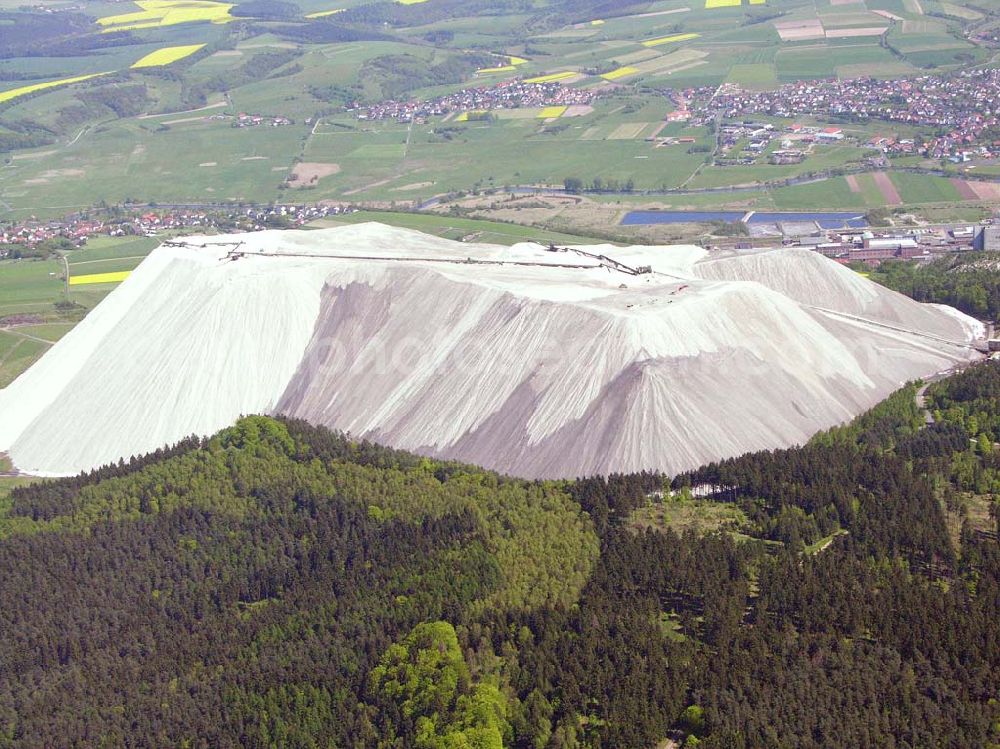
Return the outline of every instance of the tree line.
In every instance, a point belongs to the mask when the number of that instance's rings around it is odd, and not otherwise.
[[[924,264],[896,260],[884,261],[872,275],[872,279],[917,301],[947,304],[977,318],[996,320],[1000,314],[1000,270],[993,253],[971,253],[964,255],[952,255]]]

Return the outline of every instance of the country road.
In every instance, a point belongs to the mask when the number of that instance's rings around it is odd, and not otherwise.
[[[934,422],[934,417],[926,405],[926,398],[925,394],[928,387],[932,384],[929,380],[917,390],[915,397],[916,405],[922,412],[924,416],[924,421],[925,425],[932,425]]]
[[[917,391],[915,395],[916,406],[923,412],[925,425],[930,425],[935,423],[934,417],[926,403],[926,392],[930,385],[950,377],[962,371],[974,362],[970,362],[933,375],[924,379],[924,383]]]
[[[50,346],[54,345],[54,341],[39,337],[22,331],[17,327],[6,327],[0,329],[7,333],[31,340]]]

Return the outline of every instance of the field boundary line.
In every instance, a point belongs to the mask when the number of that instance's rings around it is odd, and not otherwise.
[[[118,261],[121,260],[146,259],[147,255],[140,255],[138,256],[129,256],[121,257],[103,258],[91,260],[78,261],[69,263],[70,267],[87,264]]]
[[[33,335],[21,332],[15,327],[7,327],[3,328],[0,328],[3,331],[19,337],[25,340],[31,340],[51,346],[54,345],[55,342]]]

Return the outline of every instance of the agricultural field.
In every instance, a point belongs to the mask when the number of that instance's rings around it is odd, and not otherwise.
[[[158,246],[160,242],[157,238],[147,237],[125,237],[121,238],[105,237],[91,238],[84,247],[70,252],[67,256],[72,271],[84,267],[106,269],[104,264],[136,261],[128,269],[135,268],[136,264]]]
[[[130,275],[130,271],[110,271],[99,273],[88,273],[80,275],[71,274],[68,281],[69,286],[75,286],[103,284],[116,284],[122,282]]]
[[[875,198],[871,204],[866,200],[867,196],[856,193],[844,178],[840,177],[792,187],[784,187],[773,190],[772,194],[776,207],[785,210],[808,210],[820,206],[833,210],[865,209],[871,207],[881,207],[885,203],[879,198]]]
[[[955,185],[949,180],[945,178],[902,172],[897,172],[892,175],[892,181],[898,192],[903,203],[908,204],[954,202],[961,200],[961,196]]]
[[[4,387],[29,366],[66,333],[96,305],[160,243],[154,238],[107,238],[92,239],[85,248],[67,252],[65,266],[61,257],[44,260],[0,260],[0,388]],[[73,278],[83,278],[99,273],[112,275],[93,284],[73,285]],[[70,286],[65,281],[65,267],[70,273]]]
[[[4,387],[15,379],[20,373],[24,371],[46,351],[49,344],[24,335],[0,330],[0,387]]]
[[[729,185],[750,184],[776,181],[800,176],[817,170],[843,167],[861,159],[861,152],[856,147],[839,146],[817,146],[814,155],[799,164],[775,165],[764,163],[747,167],[741,166],[712,166],[704,168],[687,186],[694,188],[705,187],[721,187]]]
[[[289,155],[301,140],[302,130],[294,127],[270,130],[263,128],[236,130],[216,121],[204,120],[177,122],[180,117],[161,122],[159,126],[142,122],[115,122],[98,129],[84,131],[71,145],[32,153],[33,158],[14,161],[3,173],[3,202],[37,213],[47,208],[57,212],[92,206],[95,197],[112,203],[129,199],[163,201],[186,201],[202,199],[267,201],[275,196],[291,160]]]
[[[726,82],[736,83],[748,88],[771,88],[778,84],[775,66],[769,63],[740,63],[732,66]]]
[[[898,77],[930,70],[940,72],[987,60],[987,54],[965,32],[986,20],[976,5],[934,0],[765,0],[655,0],[624,4],[609,17],[607,5],[588,1],[572,6],[540,0],[531,14],[515,2],[497,2],[488,19],[466,14],[458,0],[431,0],[382,8],[361,0],[301,0],[276,14],[248,15],[240,4],[205,0],[139,0],[133,3],[100,1],[75,16],[58,14],[38,26],[36,44],[53,43],[69,31],[88,42],[83,54],[39,56],[25,45],[0,46],[0,219],[58,216],[100,202],[348,201],[390,207],[394,204],[419,205],[437,196],[514,185],[561,185],[567,177],[656,191],[754,184],[852,165],[866,155],[863,147],[821,148],[799,165],[707,166],[715,144],[711,127],[667,120],[675,108],[666,91],[727,83],[758,90],[808,78]],[[451,112],[416,122],[359,121],[355,104],[439,97],[474,86],[489,86],[516,78],[601,93],[591,106]],[[841,180],[830,196],[840,205],[870,205],[873,194],[852,190]],[[904,202],[950,200],[946,189],[901,187]],[[797,202],[788,192],[762,190],[758,198],[767,202]],[[10,3],[0,5],[12,23],[31,16]],[[260,118],[253,126],[241,127],[240,114]],[[68,0],[52,0],[51,9],[68,8]]]
[[[62,264],[55,259],[42,261],[0,261],[0,318],[16,315],[53,314],[55,303],[64,300],[65,289]]]
[[[162,27],[188,23],[207,22],[218,24],[227,23],[235,19],[229,12],[234,5],[206,0],[136,0],[135,4],[142,10],[97,18],[97,22],[102,28],[102,33],[109,33]]]
[[[302,158],[310,163],[337,164],[339,169],[316,182],[308,191],[310,199],[344,196],[390,201],[431,195],[452,190],[522,184],[561,184],[566,176],[600,177],[651,185],[675,186],[695,170],[704,157],[684,145],[657,147],[644,138],[662,123],[663,104],[651,97],[634,99],[629,107],[617,100],[600,105],[586,116],[570,117],[555,109],[487,122],[451,120],[441,127],[380,123],[362,126],[348,118],[327,121],[308,139]],[[682,129],[698,143],[707,143],[708,133],[703,127]],[[483,175],[476,183],[468,182],[469,173]]]
[[[543,243],[592,244],[603,240],[583,235],[570,234],[512,224],[442,215],[376,211],[360,211],[340,216],[335,219],[323,219],[313,223],[311,227],[318,228],[375,221],[386,224],[418,230],[425,233],[449,239],[508,245],[529,241]]]
[[[169,65],[193,54],[203,48],[205,44],[195,44],[193,45],[185,45],[160,49],[146,55],[131,65],[131,69],[136,69]]]

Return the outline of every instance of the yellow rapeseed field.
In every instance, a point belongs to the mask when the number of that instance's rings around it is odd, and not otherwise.
[[[314,19],[319,18],[326,17],[343,12],[345,9],[342,8],[338,9],[324,11],[320,11],[307,14],[304,17],[308,19]]]
[[[685,33],[683,34],[679,34],[647,40],[642,42],[643,45],[647,47],[652,47],[669,43],[674,43],[697,38],[701,35],[697,33]]]
[[[0,92],[0,103],[6,102],[24,95],[51,88],[68,85],[74,83],[83,81],[107,74],[107,72],[97,73],[84,75],[42,83],[38,83]]]
[[[741,0],[706,0],[705,4],[705,8],[708,9],[728,7],[737,7],[741,5]]]
[[[525,79],[524,83],[543,83],[561,80],[577,75],[576,71],[562,71],[555,73]]]
[[[130,66],[134,69],[167,65],[189,56],[193,54],[205,46],[205,44],[196,44],[163,48],[148,54]]]
[[[604,74],[601,77],[607,80],[612,81],[628,76],[632,75],[639,72],[637,68],[629,66],[624,66]]]
[[[113,272],[93,274],[89,274],[77,276],[71,276],[69,280],[69,285],[81,285],[105,283],[117,283],[123,281],[130,275],[131,271],[121,271],[117,272]]]
[[[508,62],[503,65],[478,69],[476,71],[477,74],[482,74],[501,73],[514,71],[516,66],[521,65],[529,61],[527,59],[515,56],[508,56]]]
[[[235,20],[230,14],[233,4],[203,0],[135,0],[141,11],[98,18],[97,23],[104,27],[103,34],[113,31],[136,30],[173,25],[190,22],[207,21],[219,24]]]
[[[560,106],[552,106],[544,107],[538,115],[538,118],[543,118],[543,119],[560,117],[567,109],[568,107],[564,105]]]

